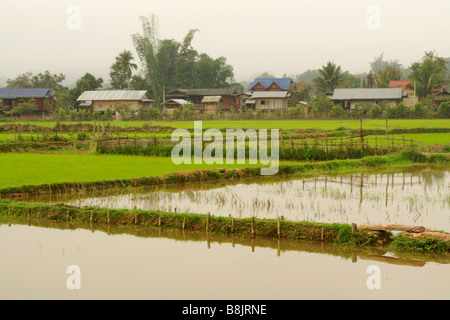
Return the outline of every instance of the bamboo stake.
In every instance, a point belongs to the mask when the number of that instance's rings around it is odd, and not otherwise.
[[[252,237],[256,236],[255,235],[255,220],[253,216],[252,218],[251,231]]]
[[[386,131],[387,147],[388,152],[389,150],[389,142],[388,127],[388,119],[386,115]]]
[[[235,218],[232,218],[231,223],[231,233],[234,233],[234,226]]]
[[[277,233],[279,239],[281,235],[281,224],[280,217],[278,217],[277,220]]]

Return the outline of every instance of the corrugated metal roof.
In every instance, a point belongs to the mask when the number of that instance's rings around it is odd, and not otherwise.
[[[218,103],[222,100],[223,100],[222,96],[206,96],[202,99],[201,103]]]
[[[104,101],[109,100],[107,101],[114,100],[145,100],[149,99],[149,97],[146,90],[100,90],[98,91],[86,91],[81,94],[77,100],[78,101],[83,101],[88,100],[93,101],[100,100]]]
[[[187,97],[188,96],[195,96],[193,95],[200,96],[219,96],[230,95],[234,95],[238,93],[236,90],[232,89],[191,89],[186,92]]]
[[[1,89],[0,90],[0,98],[6,99],[27,98],[43,98],[52,94],[54,92],[47,88],[3,88]]]
[[[398,99],[402,99],[403,95],[403,88],[343,88],[339,89],[335,89],[331,100],[381,100]]]
[[[279,86],[284,90],[288,90],[291,83],[292,85],[293,81],[292,78],[256,78],[249,86],[249,90],[250,90],[258,83],[259,83],[265,87],[266,89],[275,82],[275,83]]]
[[[170,102],[174,102],[181,105],[187,104],[190,102],[183,99],[170,99],[166,101],[161,104],[165,104]]]
[[[289,96],[287,91],[255,91],[249,99],[274,98],[285,98]]]

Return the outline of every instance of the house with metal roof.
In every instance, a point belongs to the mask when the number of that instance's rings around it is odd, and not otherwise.
[[[2,110],[8,109],[12,109],[21,103],[31,102],[35,104],[37,108],[37,110],[41,112],[45,111],[49,111],[48,108],[53,108],[54,102],[53,96],[54,92],[47,88],[0,88],[0,106]]]
[[[288,106],[288,99],[291,95],[286,91],[257,91],[252,93],[252,94],[246,101],[246,105],[256,110],[261,110],[265,112],[274,111],[278,108],[282,109],[286,109]]]
[[[382,102],[390,103],[392,106],[396,106],[398,104],[403,101],[403,99],[408,97],[408,93],[401,88],[339,88],[334,90],[334,92],[331,98],[336,104],[340,104],[344,109],[354,109],[356,104],[367,103],[374,104],[378,104]]]
[[[290,78],[257,78],[251,83],[250,84],[248,90],[251,91],[286,91],[288,90],[290,85],[294,83],[292,79]]]
[[[178,109],[182,111],[185,105],[189,104],[190,102],[184,99],[170,99],[160,104],[163,106],[165,106],[168,112],[169,113],[173,113],[175,109]]]
[[[146,90],[99,90],[97,91],[85,91],[79,96],[77,100],[80,104],[80,107],[92,108],[92,111],[96,111],[105,112],[108,107],[115,111],[127,107],[138,111],[141,106],[146,109],[154,102]]]

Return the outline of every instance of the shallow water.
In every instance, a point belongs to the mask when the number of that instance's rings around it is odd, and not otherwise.
[[[211,239],[204,233],[192,236],[184,233],[158,235],[158,230],[151,235],[113,234],[105,231],[78,229],[64,229],[64,223],[60,225],[34,226],[13,224],[9,226],[5,224],[0,225],[0,299],[220,299],[275,299],[450,299],[450,264],[438,260],[434,262],[413,258],[398,258],[389,253],[363,252],[316,243],[269,240],[243,240],[239,243],[229,238]],[[80,289],[69,289],[67,283],[72,274],[67,272],[67,267],[78,266]],[[376,275],[379,287],[372,287],[372,278]]]
[[[181,190],[131,190],[123,194],[90,197],[64,201],[69,204],[84,207],[103,207],[119,209],[127,209],[160,210],[166,212],[175,212],[207,214],[209,212],[215,216],[232,216],[238,218],[250,217],[269,218],[283,217],[288,220],[333,223],[392,223],[424,226],[429,229],[450,232],[450,171],[422,171],[421,172],[372,174],[354,174],[343,176],[327,176],[271,182],[262,180],[221,186],[209,190],[205,186],[187,185]]]

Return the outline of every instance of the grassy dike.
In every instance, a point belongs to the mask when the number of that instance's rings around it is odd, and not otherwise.
[[[193,214],[167,213],[156,211],[130,210],[118,210],[95,208],[78,208],[61,204],[55,205],[14,201],[10,198],[33,194],[60,193],[107,189],[114,187],[119,188],[213,180],[228,179],[237,179],[245,177],[256,177],[260,175],[260,170],[257,166],[251,168],[198,170],[190,172],[177,172],[159,176],[120,180],[112,180],[80,183],[74,182],[14,187],[0,189],[0,197],[7,198],[0,200],[0,216],[3,217],[58,221],[69,221],[73,223],[85,223],[127,225],[141,228],[156,227],[229,234],[245,237],[280,238],[287,239],[320,241],[357,246],[388,246],[396,250],[404,250],[441,252],[447,254],[450,249],[450,243],[433,239],[410,239],[400,235],[395,236],[387,232],[372,232],[356,230],[347,224],[334,224],[282,221],[284,220],[250,218],[240,219]],[[377,168],[440,167],[449,168],[450,160],[443,156],[435,156],[427,157],[418,153],[404,153],[388,156],[375,156],[352,160],[338,160],[319,162],[281,164],[278,174],[291,176],[357,170],[362,171]]]

